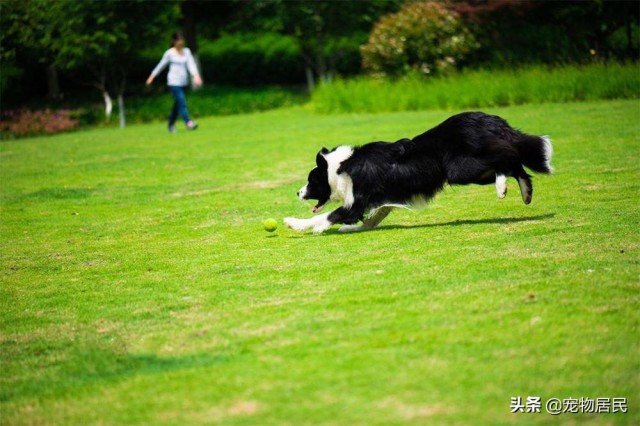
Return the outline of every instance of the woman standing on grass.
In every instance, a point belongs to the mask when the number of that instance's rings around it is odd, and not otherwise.
[[[170,63],[167,79],[167,84],[175,100],[173,107],[168,120],[168,130],[172,133],[176,132],[175,123],[179,115],[181,116],[189,130],[195,130],[199,125],[190,119],[187,109],[185,89],[188,84],[188,73],[192,78],[195,86],[202,86],[202,81],[191,52],[189,48],[185,47],[185,41],[181,32],[177,32],[172,35],[171,48],[166,51],[161,60],[152,72],[146,82],[149,87],[152,84],[155,77]]]

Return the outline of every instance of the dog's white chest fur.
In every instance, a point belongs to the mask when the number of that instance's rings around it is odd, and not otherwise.
[[[334,201],[342,202],[345,207],[351,207],[354,201],[353,190],[353,183],[351,177],[345,173],[338,174],[337,171],[339,168],[341,163],[349,158],[353,155],[353,148],[349,146],[341,146],[336,149],[325,156],[328,166],[327,170],[328,174],[328,180],[331,191],[331,200]]]

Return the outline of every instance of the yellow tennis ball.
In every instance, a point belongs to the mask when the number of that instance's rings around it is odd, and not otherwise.
[[[263,222],[264,229],[269,232],[274,232],[277,228],[277,222],[275,219],[271,218],[267,219]]]

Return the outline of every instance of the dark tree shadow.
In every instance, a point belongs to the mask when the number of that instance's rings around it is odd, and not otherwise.
[[[197,353],[174,357],[165,357],[154,354],[130,354],[111,343],[99,342],[97,338],[81,344],[77,347],[78,343],[67,341],[57,341],[53,339],[34,342],[27,352],[13,342],[5,342],[0,346],[0,350],[21,355],[12,363],[17,364],[19,359],[42,364],[47,367],[36,377],[14,375],[12,386],[0,387],[0,403],[27,398],[40,397],[44,398],[72,394],[87,387],[116,382],[133,376],[154,375],[161,375],[184,370],[206,368],[235,361],[243,355],[239,352],[219,353]]]

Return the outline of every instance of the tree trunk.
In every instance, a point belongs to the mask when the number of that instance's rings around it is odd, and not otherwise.
[[[126,78],[127,76],[125,68],[119,67],[115,71],[115,78],[116,76],[115,86],[117,94],[118,109],[119,115],[119,122],[120,128],[126,127],[126,117],[124,103],[124,96],[126,85]]]
[[[324,49],[323,44],[320,44],[317,48],[316,56],[317,74],[322,84],[326,82],[327,70],[326,61],[324,56],[323,49]],[[318,38],[319,43],[322,43],[322,39]]]
[[[198,52],[198,47],[196,34],[196,3],[192,0],[183,0],[181,4],[181,10],[183,17],[183,31],[186,43],[193,55],[196,66],[201,77],[202,77],[202,72],[200,60]],[[192,80],[191,85],[192,90],[197,90],[198,88]]]
[[[198,54],[194,52],[193,56],[195,64],[199,74],[202,79],[202,71],[200,59]],[[196,90],[200,89],[200,87],[196,85],[192,78],[191,81],[191,86],[192,90],[196,91]]]
[[[46,73],[48,89],[48,98],[56,100],[61,97],[60,91],[59,80],[57,70],[54,65],[48,65],[46,68]]]
[[[306,66],[305,64],[305,71],[308,89],[309,93],[313,93],[315,86],[313,71],[311,67],[307,64]]]
[[[111,120],[110,119],[112,114],[113,105],[112,100],[109,94],[106,90],[103,90],[103,96],[105,104],[105,117],[107,122]]]
[[[125,128],[126,126],[126,121],[124,105],[124,98],[122,93],[119,93],[117,97],[118,101],[119,116],[119,120],[120,128]]]
[[[633,39],[632,35],[631,16],[627,15],[626,27],[627,45],[627,52],[630,58],[634,58]]]
[[[191,0],[184,0],[181,4],[181,9],[184,20],[183,23],[183,29],[186,43],[194,55],[198,53],[198,48],[196,36],[196,17],[195,2]]]
[[[323,78],[323,83],[326,84],[332,84],[333,80],[333,72],[330,70],[328,70],[325,74]]]

